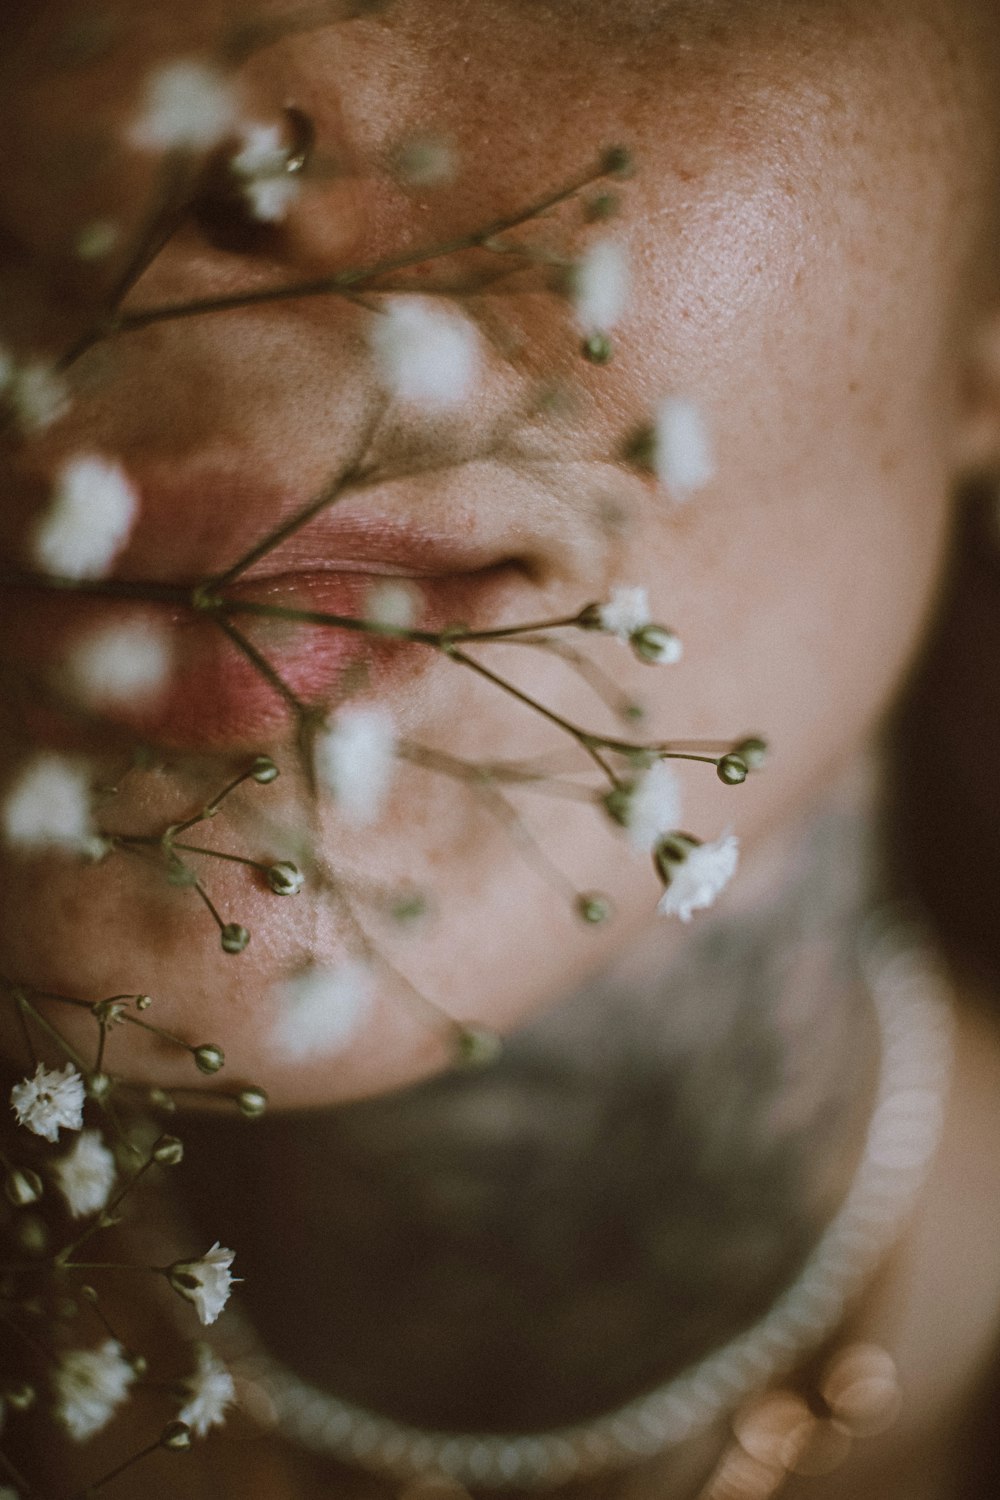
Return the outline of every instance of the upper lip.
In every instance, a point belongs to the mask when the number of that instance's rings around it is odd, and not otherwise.
[[[351,572],[420,578],[475,573],[502,563],[518,564],[530,573],[541,559],[533,528],[538,524],[537,487],[512,481],[508,471],[491,464],[474,463],[389,479],[372,477],[359,480],[302,524],[261,550],[259,544],[293,520],[311,501],[301,486],[252,477],[246,469],[216,468],[188,474],[139,474],[140,514],[133,539],[117,561],[116,578],[180,584],[219,582],[230,587],[324,572]],[[238,565],[251,551],[255,554],[246,565]]]

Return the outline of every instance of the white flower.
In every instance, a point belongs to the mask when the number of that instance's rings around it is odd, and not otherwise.
[[[194,1305],[201,1323],[207,1325],[213,1323],[222,1311],[228,1300],[233,1280],[230,1270],[235,1253],[216,1242],[205,1255],[197,1261],[175,1263],[169,1270],[169,1278],[175,1290]]]
[[[314,751],[317,774],[332,792],[346,820],[355,827],[365,827],[377,820],[388,790],[394,766],[395,744],[394,722],[388,711],[380,706],[346,706],[337,712],[332,722],[317,737]]]
[[[605,239],[592,244],[573,268],[572,281],[572,298],[578,321],[587,332],[607,332],[619,321],[625,309],[628,293],[628,263],[623,247],[614,241]]]
[[[68,387],[60,375],[48,364],[40,360],[30,361],[19,365],[6,355],[4,377],[0,382],[7,400],[11,403],[21,428],[26,434],[35,434],[45,431],[68,412],[70,404]]]
[[[277,223],[284,219],[289,209],[301,192],[301,180],[287,173],[280,177],[256,179],[247,183],[242,191],[253,218],[262,223]]]
[[[289,156],[279,126],[254,124],[245,128],[242,148],[230,159],[230,167],[240,182],[240,189],[253,217],[262,222],[279,222],[301,191],[301,179],[288,171]]]
[[[407,296],[390,299],[387,310],[374,318],[371,330],[371,344],[380,379],[389,392],[397,399],[430,407],[443,407],[456,404],[469,394],[474,382],[479,358],[478,338],[474,325],[458,312],[445,310],[426,299]]]
[[[53,1381],[57,1398],[56,1415],[74,1439],[81,1441],[101,1430],[125,1399],[135,1378],[135,1370],[126,1358],[121,1345],[115,1339],[109,1339],[97,1349],[74,1351],[61,1356]]]
[[[660,481],[676,501],[682,502],[714,480],[716,468],[707,426],[700,408],[692,400],[681,397],[670,397],[661,403],[657,412],[654,431],[654,469]]]
[[[3,835],[9,846],[26,850],[56,848],[86,852],[93,842],[88,777],[83,767],[56,754],[44,754],[38,756],[25,767],[7,795],[2,812]]]
[[[271,1039],[286,1059],[302,1059],[315,1054],[330,1056],[343,1051],[355,1037],[368,1017],[372,1007],[372,975],[368,965],[356,960],[349,960],[331,967],[314,967],[283,983],[277,992],[281,1010]]]
[[[69,461],[60,472],[51,507],[36,532],[34,550],[36,560],[43,570],[51,574],[78,580],[100,577],[104,574],[129,536],[138,508],[138,495],[121,466],[96,455],[84,455]]]
[[[367,596],[365,604],[365,619],[373,624],[392,630],[406,630],[412,628],[419,614],[422,600],[419,590],[407,581],[388,580],[374,585]]]
[[[677,834],[663,841],[655,851],[656,862],[667,886],[658,906],[659,912],[666,915],[678,915],[684,923],[690,921],[693,911],[710,907],[732,878],[737,868],[739,843],[735,834],[725,834],[713,842],[699,843],[688,836]]]
[[[76,1217],[97,1213],[105,1207],[116,1177],[116,1167],[114,1155],[104,1144],[98,1131],[86,1130],[81,1133],[68,1153],[52,1165],[59,1189],[65,1198],[72,1215]]]
[[[85,1095],[83,1078],[71,1063],[58,1071],[46,1069],[43,1063],[39,1063],[33,1076],[15,1085],[12,1089],[10,1099],[20,1124],[52,1143],[58,1139],[60,1129],[81,1130]]]
[[[647,591],[641,587],[619,586],[613,589],[610,601],[598,605],[598,617],[601,629],[628,643],[632,635],[651,623]]]
[[[96,705],[147,702],[155,698],[163,687],[170,668],[171,656],[169,641],[165,630],[148,620],[129,624],[112,624],[87,636],[75,646],[70,655],[67,668],[70,686],[76,695],[85,702]]]
[[[212,68],[195,60],[182,60],[163,66],[148,77],[145,84],[142,111],[129,130],[129,140],[133,145],[150,150],[203,149],[217,144],[234,126],[237,114],[233,92],[224,79]]]
[[[636,851],[648,854],[660,838],[669,831],[677,828],[681,815],[681,798],[679,782],[674,772],[665,760],[660,759],[638,776],[630,789],[625,805],[625,826],[630,844]]]
[[[197,1370],[183,1382],[190,1397],[178,1413],[177,1419],[187,1425],[197,1437],[204,1437],[212,1427],[224,1425],[226,1409],[236,1400],[235,1382],[227,1368],[208,1346],[202,1343],[197,1346]]]

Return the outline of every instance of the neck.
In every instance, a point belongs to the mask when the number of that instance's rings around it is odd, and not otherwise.
[[[654,1387],[751,1324],[792,1280],[846,1191],[870,1111],[877,1051],[871,1010],[855,964],[860,914],[870,902],[870,851],[867,819],[850,808],[826,811],[803,828],[769,897],[695,929],[680,958],[658,971],[655,934],[607,974],[511,1040],[498,1064],[484,1074],[452,1074],[401,1094],[317,1115],[277,1119],[226,1143],[228,1172],[203,1183],[212,1233],[240,1246],[250,1314],[270,1351],[317,1385],[416,1425],[457,1430],[537,1430],[585,1420]],[[219,1161],[215,1121],[195,1159]],[[281,1260],[295,1275],[275,1276],[275,1231],[281,1225]]]

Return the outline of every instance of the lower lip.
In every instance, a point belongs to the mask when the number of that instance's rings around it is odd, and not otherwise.
[[[64,748],[98,743],[109,730],[170,750],[240,752],[279,740],[295,725],[294,707],[278,686],[211,618],[175,605],[133,604],[105,596],[16,589],[7,593],[7,648],[20,670],[51,684],[57,680],[56,667],[85,634],[142,619],[168,623],[175,663],[166,687],[153,701],[117,702],[85,717],[71,704],[40,707],[41,699],[16,712],[33,736]],[[255,647],[300,706],[315,712],[333,708],[339,700],[369,686],[381,696],[416,676],[437,654],[428,644],[347,627],[275,618],[239,608],[243,604],[362,619],[373,581],[369,574],[325,572],[295,574],[227,588],[226,597],[235,603],[229,622]],[[523,573],[515,563],[504,563],[471,572],[427,577],[411,581],[424,601],[414,625],[430,633],[459,622],[475,627],[500,619],[505,598]]]

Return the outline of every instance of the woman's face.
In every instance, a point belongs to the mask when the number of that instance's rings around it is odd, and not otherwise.
[[[575,319],[545,263],[487,282],[500,257],[467,251],[405,272],[396,296],[431,295],[476,326],[482,361],[469,399],[434,411],[385,397],[369,340],[385,296],[299,298],[158,323],[101,342],[72,367],[73,407],[51,429],[6,453],[5,549],[20,562],[60,467],[82,452],[119,460],[143,499],[115,577],[177,584],[219,573],[347,470],[369,474],[249,573],[252,598],[361,612],[360,572],[421,575],[427,621],[495,625],[567,616],[621,583],[648,587],[653,611],[685,641],[679,665],[643,667],[618,641],[571,636],[646,713],[623,731],[567,662],[526,645],[484,645],[469,654],[576,724],[645,739],[732,739],[762,731],[774,747],[767,770],[733,789],[702,765],[683,766],[684,826],[705,838],[734,827],[748,865],[864,746],[913,649],[933,591],[946,533],[963,338],[981,292],[996,159],[1000,19],[992,0],[406,0],[319,27],[316,8],[261,0],[259,42],[236,69],[242,118],[285,128],[290,106],[314,122],[314,165],[278,229],[233,240],[189,214],[128,295],[134,309],[313,279],[444,243],[516,214],[582,175],[609,146],[627,145],[636,163],[610,222],[589,222],[574,203],[510,235],[565,257],[611,237],[627,251],[631,288],[608,365],[585,362]],[[266,861],[292,855],[316,831],[324,867],[294,899],[273,896],[247,867],[210,860],[197,866],[219,910],[253,933],[245,954],[227,955],[197,894],[169,886],[151,862],[121,853],[86,868],[62,856],[9,857],[3,873],[3,969],[8,978],[92,1000],[129,990],[154,996],[149,1018],[191,1040],[223,1043],[232,1079],[264,1083],[277,1103],[327,1102],[398,1085],[449,1060],[442,1031],[409,984],[454,1017],[504,1031],[634,944],[653,923],[660,889],[651,867],[591,805],[517,786],[489,789],[405,759],[380,824],[358,832],[301,785],[286,708],[234,648],[203,647],[204,631],[165,612],[182,666],[154,767],[128,774],[100,813],[106,829],[151,835],[195,811],[261,751],[286,768],[275,786],[245,785],[192,841]],[[2,111],[4,226],[0,340],[16,352],[59,353],[89,324],[155,203],[164,160],[128,142],[151,73],[175,60],[212,59],[247,9],[231,0],[176,0],[164,7],[62,0],[4,20]],[[349,691],[389,707],[406,744],[471,763],[526,762],[597,789],[588,761],[554,725],[464,665],[425,648],[371,658],[365,683],[328,632],[253,622],[246,631],[311,704],[334,704]],[[287,1058],[280,1046],[281,981],[307,963],[333,964],[363,949],[362,929],[378,953],[374,1007],[351,1040]],[[660,402],[673,394],[695,401],[714,437],[716,477],[683,505],[622,455]],[[76,637],[134,606],[51,602],[10,591],[3,648],[51,682]],[[99,784],[119,776],[121,727],[77,742],[57,715],[24,730],[23,698],[14,696],[4,776],[15,778],[36,742],[87,751]],[[190,1082],[190,1060],[130,1035],[109,1042],[108,1065],[166,1083]],[[608,892],[618,917],[594,928],[575,917],[568,887]],[[446,145],[451,171],[428,183],[400,168],[424,144]],[[112,225],[117,250],[83,261],[74,247],[91,225]],[[423,920],[392,921],[392,898],[419,889],[429,901]]]

